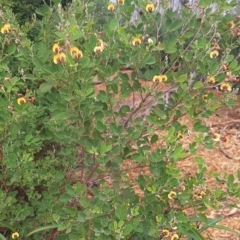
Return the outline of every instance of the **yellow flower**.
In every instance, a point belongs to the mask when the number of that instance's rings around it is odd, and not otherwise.
[[[12,239],[15,239],[19,237],[19,233],[18,232],[14,232],[12,235]]]
[[[111,2],[108,6],[108,10],[110,11],[114,11],[115,9],[114,3],[113,5]]]
[[[150,13],[152,13],[154,10],[154,4],[147,4],[146,7],[146,11]]]
[[[103,47],[101,46],[95,46],[94,51],[95,53],[99,54],[103,51]]]
[[[10,24],[5,24],[1,29],[1,33],[6,34],[10,32]]]
[[[208,95],[206,94],[202,96],[202,99],[205,101],[207,101]]]
[[[172,199],[176,196],[176,192],[172,191],[168,194],[168,198],[170,199]]]
[[[164,237],[168,237],[170,234],[169,230],[165,229],[164,230],[163,228],[162,233],[164,236]]]
[[[135,37],[134,39],[133,37],[132,43],[135,47],[136,46],[141,44],[141,39],[137,37]]]
[[[118,0],[118,4],[119,4],[123,5],[125,0]]]
[[[25,102],[26,104],[26,99],[23,97],[21,97],[17,99],[17,103],[20,105],[24,104]]]
[[[66,55],[63,53],[59,53],[55,55],[54,56],[53,60],[55,64],[57,64],[64,63],[66,60]]]
[[[177,136],[178,136],[179,139],[182,139],[183,138],[183,134],[182,134],[179,132]]]
[[[234,21],[231,21],[227,24],[230,29],[234,28],[235,26],[235,25]]]
[[[60,53],[60,47],[59,43],[55,43],[52,48],[52,51],[56,54]]]
[[[104,43],[102,39],[98,39],[97,42],[97,46],[102,46],[100,47],[104,48]]]
[[[175,240],[179,239],[178,233],[177,235],[176,233],[172,235],[171,240]]]
[[[203,197],[204,196],[207,194],[203,191],[202,191],[198,194]]]
[[[213,136],[213,140],[216,141],[220,141],[221,135],[217,133],[214,133]]]
[[[187,211],[188,210],[184,209],[181,211],[185,214],[183,215],[187,215]]]
[[[208,83],[214,84],[216,81],[214,77],[212,76],[208,78]]]
[[[228,83],[223,83],[220,85],[220,89],[223,91],[226,91],[231,92],[232,90],[232,88],[230,84]]]
[[[210,54],[210,58],[216,58],[219,54],[220,53],[216,50],[212,51]]]
[[[71,47],[70,52],[71,56],[75,58],[75,59],[79,59],[83,57],[82,51],[81,51],[76,47]]]
[[[167,76],[165,75],[155,75],[153,78],[153,82],[160,82],[167,81]]]

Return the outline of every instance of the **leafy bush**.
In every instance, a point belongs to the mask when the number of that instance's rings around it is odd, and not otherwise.
[[[211,189],[206,185],[204,160],[197,155],[197,148],[202,145],[211,149],[220,142],[214,142],[224,137],[216,134],[212,136],[208,127],[204,125],[203,118],[209,118],[221,105],[234,105],[233,84],[239,73],[237,48],[239,43],[240,28],[239,21],[234,16],[222,13],[232,7],[222,1],[216,1],[219,5],[219,13],[213,12],[207,7],[210,1],[202,0],[197,7],[199,13],[198,17],[189,9],[183,7],[181,17],[166,6],[164,16],[155,10],[157,6],[139,0],[142,15],[134,25],[128,25],[134,7],[127,1],[121,1],[114,6],[105,5],[106,16],[102,31],[95,22],[95,6],[87,1],[74,1],[64,9],[60,5],[44,6],[36,12],[44,17],[39,22],[39,35],[32,40],[27,37],[28,29],[20,27],[9,7],[5,6],[1,15],[1,91],[0,104],[2,111],[0,118],[1,142],[1,192],[1,238],[38,239],[162,239],[203,239],[202,232],[211,227],[222,227],[216,224],[222,219],[207,219],[205,209],[216,208],[229,196],[239,198],[239,185],[231,174],[220,180],[227,186],[225,191],[221,186]],[[136,194],[124,166],[127,159],[131,162],[134,169],[150,169],[149,175],[143,171],[136,180],[142,192],[141,196]],[[194,156],[199,172],[190,176],[181,172],[175,164],[190,155]],[[183,115],[193,119],[195,139],[187,146],[183,146],[181,139],[188,135],[188,127],[180,122]],[[220,101],[210,89],[218,87],[223,91]],[[194,215],[189,215],[189,210],[193,210]],[[132,71],[119,71],[126,68]]]

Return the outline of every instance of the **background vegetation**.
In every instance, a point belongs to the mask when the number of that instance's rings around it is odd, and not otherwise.
[[[239,19],[233,15],[223,13],[235,6],[222,1],[200,0],[197,6],[199,13],[198,17],[189,9],[183,6],[181,18],[170,9],[166,0],[163,4],[164,15],[156,11],[157,6],[144,0],[137,1],[142,13],[136,23],[129,24],[134,8],[129,1],[115,4],[111,10],[107,2],[99,1],[81,1],[63,2],[57,1],[46,2],[38,1],[30,2],[0,1],[2,7],[1,16],[0,77],[1,81],[0,106],[1,159],[0,222],[2,239],[92,239],[204,239],[202,233],[209,227],[222,227],[216,224],[222,219],[207,219],[205,210],[218,207],[228,196],[239,198],[240,171],[236,173],[238,177],[215,174],[222,185],[209,190],[205,180],[206,169],[203,159],[196,154],[199,145],[212,149],[225,137],[217,134],[212,135],[201,119],[210,117],[222,105],[232,106],[235,102],[233,87],[239,74],[238,55],[240,28]],[[141,198],[134,192],[125,172],[121,168],[125,159],[131,160],[139,168],[148,166],[152,175],[142,174],[136,181],[145,195]],[[193,155],[198,166],[198,172],[195,176],[183,175],[175,163],[189,155]],[[187,147],[182,145],[180,139],[188,134],[187,127],[179,121],[183,115],[192,119],[196,138]],[[220,101],[211,90],[215,86],[223,91]],[[207,6],[216,1],[219,6],[219,12],[212,12]],[[94,87],[101,83],[107,86],[98,92]],[[131,75],[118,70],[123,68],[132,70]],[[186,209],[194,209],[194,216],[188,216]],[[140,102],[134,102],[134,94],[140,96]],[[131,99],[132,105],[126,103],[126,99]],[[110,184],[105,180],[110,178]]]

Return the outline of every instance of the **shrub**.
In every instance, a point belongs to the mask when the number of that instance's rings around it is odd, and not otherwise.
[[[182,8],[181,18],[169,8],[163,15],[156,11],[156,6],[139,0],[142,15],[134,25],[128,25],[134,7],[127,1],[115,5],[112,9],[105,5],[106,17],[102,32],[95,23],[94,5],[85,1],[74,1],[64,9],[59,5],[50,6],[44,5],[40,12],[44,19],[39,20],[39,35],[33,40],[28,39],[26,28],[20,28],[9,7],[3,9],[1,20],[1,55],[2,61],[0,72],[2,81],[0,102],[2,113],[0,117],[1,141],[1,227],[2,238],[39,239],[156,239],[164,238],[179,239],[203,239],[202,232],[211,227],[222,227],[217,224],[222,218],[210,219],[205,216],[205,209],[217,208],[229,196],[239,198],[239,184],[235,182],[233,175],[226,176],[220,180],[226,184],[226,191],[219,186],[213,189],[206,185],[204,160],[197,155],[197,148],[202,145],[210,149],[219,143],[220,135],[212,135],[202,120],[212,116],[221,105],[234,105],[233,80],[239,75],[238,54],[234,52],[239,43],[239,20],[229,14],[221,15],[230,5],[219,1],[219,13],[213,13],[208,7],[208,0],[200,2],[197,8],[200,14],[198,18],[190,9]],[[194,175],[184,174],[175,164],[191,154],[198,166],[198,172]],[[126,160],[130,161],[133,169],[144,169],[135,181],[141,190],[140,196],[134,191],[125,168]],[[180,121],[184,115],[192,119],[195,138],[188,146],[183,146],[181,139],[188,135],[188,128]],[[218,87],[223,91],[220,100],[210,89]],[[194,215],[189,216],[188,208],[194,210]],[[119,71],[124,68],[132,71]]]

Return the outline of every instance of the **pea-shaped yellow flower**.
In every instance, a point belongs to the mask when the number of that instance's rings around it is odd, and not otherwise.
[[[215,50],[210,53],[210,58],[214,58],[218,57],[219,53],[217,50]]]
[[[94,51],[95,53],[99,54],[103,51],[103,47],[101,46],[95,46]]]
[[[78,60],[82,58],[83,56],[83,54],[81,50],[80,50],[76,47],[71,47],[70,52],[71,56],[74,57],[75,60]]]
[[[118,4],[123,5],[125,0],[118,0]]]
[[[113,5],[111,2],[108,6],[108,10],[110,11],[114,11],[115,9],[114,3]]]
[[[235,26],[235,25],[234,21],[231,21],[227,24],[230,29],[234,28]]]
[[[52,48],[52,51],[56,54],[60,53],[60,47],[59,43],[55,43]]]
[[[20,105],[25,104],[26,103],[26,99],[23,97],[21,97],[17,99],[17,103]]]
[[[223,91],[226,91],[231,92],[232,90],[232,88],[230,84],[228,83],[223,83],[220,85],[220,89]]]
[[[155,8],[154,9],[154,4],[147,4],[146,7],[146,11],[150,13],[152,13],[153,12]]]
[[[19,238],[19,233],[18,232],[14,232],[13,234],[12,232],[12,239],[16,239]]]
[[[65,62],[66,60],[66,55],[64,53],[60,53],[55,55],[54,56],[53,60],[55,64],[60,64]]]
[[[165,75],[155,75],[153,78],[153,82],[160,82],[167,81],[167,76]]]
[[[141,44],[141,39],[137,37],[135,37],[134,39],[133,37],[132,44],[135,46],[137,46]]]
[[[170,199],[172,199],[176,196],[176,192],[172,191],[168,194],[168,198]]]
[[[5,24],[1,29],[1,33],[6,34],[10,32],[10,24]]]

